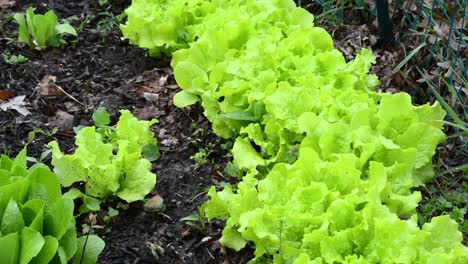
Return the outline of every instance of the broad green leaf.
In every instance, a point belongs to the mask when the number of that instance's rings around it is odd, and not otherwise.
[[[61,198],[61,189],[56,175],[50,171],[48,167],[42,164],[38,164],[30,168],[28,178],[31,183],[29,194],[29,199],[43,199],[47,205],[51,205]]]
[[[36,24],[35,26],[34,19],[35,15],[34,13],[34,9],[33,7],[29,7],[26,11],[26,18],[27,26],[30,36],[32,36],[32,37],[34,41],[36,29]]]
[[[124,176],[121,183],[121,188],[117,195],[124,200],[128,202],[131,202],[144,199],[144,196],[150,192],[153,189],[156,182],[156,175],[151,172],[151,164],[148,160],[142,159],[138,159],[137,153],[133,153],[124,156],[122,163],[123,167],[122,169]]]
[[[11,175],[10,171],[2,169],[0,169],[0,186],[6,185],[11,183],[10,178]]]
[[[100,107],[93,113],[92,118],[96,126],[107,126],[110,122],[110,117],[108,113],[104,107]]]
[[[3,235],[7,235],[11,233],[19,233],[24,228],[25,224],[20,210],[16,201],[12,200],[10,200],[4,212],[1,224],[1,234]]]
[[[49,12],[43,15],[35,14],[32,20],[32,21],[34,25],[34,30],[32,34],[33,37],[37,44],[40,48],[46,48],[48,45],[49,36],[51,32],[53,29],[54,24],[54,20],[52,16],[47,14],[52,14],[51,11],[47,11]]]
[[[25,227],[22,232],[21,237],[21,243],[20,264],[28,264],[33,258],[39,254],[45,243],[45,241],[41,234],[37,231],[31,228]]]
[[[11,169],[12,163],[13,165],[13,160],[6,155],[4,154],[3,153],[0,157],[0,168],[3,170],[10,171]]]
[[[74,200],[80,198],[82,198],[84,195],[79,189],[75,188],[71,188],[68,192],[64,193],[62,197],[64,198],[68,198]]]
[[[216,188],[214,186],[209,189],[208,195],[211,199],[204,204],[204,211],[209,220],[216,218],[221,219],[226,219],[229,215],[228,206],[229,202],[231,202],[234,197],[231,187],[227,186],[220,192],[216,192]]]
[[[221,236],[220,242],[224,245],[237,251],[238,251],[245,247],[246,243],[246,241],[239,232],[232,228],[225,228],[222,233],[222,238]]]
[[[23,148],[17,156],[16,156],[11,165],[11,176],[26,176],[28,172],[27,171],[27,161],[26,148]]]
[[[51,235],[56,238],[60,240],[69,228],[70,226],[74,224],[74,219],[73,215],[74,205],[72,200],[68,198],[62,198],[50,206],[49,210],[46,213],[44,220],[44,235]]]
[[[238,110],[236,111],[234,111],[227,113],[222,114],[221,116],[227,118],[235,120],[255,121],[258,119],[252,114],[252,113],[244,111]]]
[[[95,212],[100,210],[100,200],[97,199],[93,197],[86,195],[84,195],[83,198],[83,204],[80,208],[80,213],[93,212]]]
[[[178,84],[181,87],[189,93],[202,91],[206,89],[203,84],[208,82],[208,77],[205,71],[195,64],[188,62],[180,62],[174,69],[174,75]]]
[[[52,149],[52,162],[51,162],[54,167],[54,171],[58,177],[59,180],[62,186],[67,187],[71,185],[75,182],[80,181],[86,179],[87,173],[86,169],[81,166],[82,162],[79,157],[74,156],[70,155],[65,155],[61,152],[57,142],[53,141],[48,144]]]
[[[51,236],[44,236],[44,244],[40,252],[31,260],[30,264],[46,264],[50,263],[50,262],[55,255],[57,251],[59,243],[57,239]]]
[[[0,219],[3,219],[4,215],[4,211],[9,204],[11,200],[19,202],[20,204],[26,202],[30,184],[30,182],[26,179],[22,178],[8,185],[0,186]]]
[[[57,253],[54,257],[52,261],[53,263],[57,263],[66,264],[68,263],[68,258],[67,254],[65,250],[62,246],[59,245],[57,252]]]
[[[16,166],[24,168],[27,168],[27,159],[26,148],[23,148],[18,154],[13,161],[12,165],[12,169]]]
[[[0,263],[11,264],[17,264],[19,260],[20,246],[20,241],[19,237],[18,232],[16,232],[0,237]]]
[[[93,235],[83,236],[78,239],[78,244],[76,253],[74,259],[74,264],[93,264],[97,263],[98,256],[104,248],[105,244],[103,240],[97,236]]]
[[[37,200],[30,200],[25,203],[22,208],[22,213],[25,224],[25,226],[29,227],[41,233],[43,232],[43,221],[45,206],[46,204],[44,200],[40,200],[36,199]]]
[[[76,36],[77,34],[76,30],[71,25],[67,23],[62,23],[64,24],[59,24],[55,26],[55,30],[56,30],[58,34],[66,34],[64,33],[70,34]]]
[[[232,151],[234,158],[234,163],[237,167],[241,168],[254,169],[259,165],[264,165],[265,161],[262,158],[252,146],[248,139],[249,138],[237,138],[234,144]]]
[[[20,40],[29,44],[31,44],[28,28],[26,21],[25,15],[20,13],[16,13],[14,16],[15,21],[17,22],[19,26],[18,31]]]
[[[196,96],[188,92],[183,90],[175,94],[173,98],[174,105],[180,108],[186,107],[187,106],[192,105],[199,101],[199,98]]]
[[[150,162],[155,161],[159,159],[161,155],[158,147],[157,144],[146,144],[148,145],[144,145],[142,149],[142,156],[146,159],[150,161]]]
[[[72,226],[71,226],[59,241],[59,244],[65,254],[67,261],[71,259],[74,255],[77,249],[77,238],[76,229]]]
[[[447,215],[432,218],[430,223],[423,224],[422,230],[426,231],[430,233],[430,237],[425,241],[425,245],[427,249],[445,248],[444,250],[448,251],[454,248],[459,245],[463,238],[461,233],[458,229],[458,225]]]
[[[152,125],[158,123],[158,120],[154,119],[149,121],[139,120],[131,114],[131,112],[127,110],[120,110],[121,115],[118,122],[116,126],[116,133],[118,140],[127,141],[129,142],[124,144],[129,144],[125,146],[119,145],[119,150],[126,147],[127,149],[123,151],[130,153],[137,152],[141,152],[143,147],[148,144],[156,145],[157,140],[154,136],[154,134],[150,129]]]

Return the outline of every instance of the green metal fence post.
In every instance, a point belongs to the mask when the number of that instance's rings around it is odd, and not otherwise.
[[[390,18],[388,0],[377,0],[376,3],[377,12],[378,20],[378,27],[380,42],[381,47],[383,48],[385,47],[391,42],[392,38],[392,22]]]

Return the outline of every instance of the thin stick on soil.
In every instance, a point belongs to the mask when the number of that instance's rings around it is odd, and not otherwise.
[[[62,88],[60,86],[56,86],[56,88],[58,88],[60,90],[66,95],[79,104],[83,106],[85,106],[85,104],[84,104],[79,101],[74,97],[68,93]]]

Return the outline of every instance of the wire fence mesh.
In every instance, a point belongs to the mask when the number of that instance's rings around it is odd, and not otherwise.
[[[458,97],[458,103],[462,104],[462,112],[466,113],[467,107],[466,100],[462,101],[467,95],[467,68],[468,42],[466,24],[468,23],[467,0],[453,0],[449,1],[433,0],[389,0],[389,13],[394,29],[392,34],[393,44],[402,48],[407,56],[396,70],[401,72],[404,76],[412,79],[422,88],[426,88],[429,81],[443,97],[451,93],[451,88],[446,86],[451,85],[456,92],[454,96]],[[342,1],[334,1],[316,0],[326,11],[332,13],[339,21],[345,19],[343,13],[346,9],[351,7],[363,10],[363,16],[377,17],[377,3],[387,0],[367,1],[362,0]],[[421,92],[426,94],[426,89]],[[428,98],[420,98],[423,100]]]

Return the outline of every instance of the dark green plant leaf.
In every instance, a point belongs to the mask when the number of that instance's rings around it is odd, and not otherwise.
[[[235,120],[254,121],[258,120],[257,119],[252,113],[244,111],[238,110],[237,111],[233,111],[228,113],[221,114],[221,116],[227,118]]]
[[[158,146],[155,144],[148,144],[142,147],[142,156],[150,161],[154,161],[159,159],[161,154],[160,153]]]
[[[110,122],[110,117],[105,107],[100,107],[93,113],[92,118],[96,126],[107,126]]]

